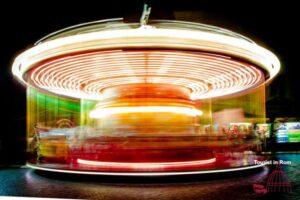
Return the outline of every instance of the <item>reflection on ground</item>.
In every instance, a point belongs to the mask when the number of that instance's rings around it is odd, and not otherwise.
[[[292,185],[292,193],[286,194],[282,193],[278,194],[273,194],[269,193],[264,195],[253,192],[253,184],[263,182],[267,178],[271,171],[270,167],[266,167],[259,171],[254,171],[250,173],[246,173],[222,176],[197,176],[164,178],[128,178],[124,177],[116,178],[100,176],[85,177],[79,176],[68,176],[60,174],[38,173],[32,170],[24,168],[18,169],[9,169],[0,171],[0,195],[30,196],[49,197],[101,199],[195,199],[199,200],[203,199],[208,200],[212,199],[216,200],[231,199],[275,199],[299,199],[300,189],[299,178],[300,154],[278,154],[276,159],[290,160],[293,164],[282,167],[288,177]]]

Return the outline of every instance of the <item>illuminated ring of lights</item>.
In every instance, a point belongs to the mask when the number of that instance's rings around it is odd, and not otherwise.
[[[97,119],[106,117],[107,116],[115,114],[130,113],[150,113],[148,112],[155,113],[160,113],[169,112],[173,113],[182,114],[189,116],[199,116],[203,114],[203,112],[197,109],[188,107],[172,106],[131,106],[127,107],[115,107],[97,108],[93,110],[89,113],[90,118],[97,118]]]
[[[166,84],[171,83],[175,85],[183,86],[191,90],[191,99],[197,99],[225,95],[241,91],[258,85],[264,82],[264,77],[262,72],[253,66],[249,64],[234,60],[229,57],[199,52],[189,52],[169,50],[114,50],[110,51],[105,51],[85,53],[59,58],[52,61],[41,64],[29,71],[28,77],[32,84],[38,87],[54,93],[67,95],[78,98],[101,99],[101,92],[107,88],[125,84],[149,83]],[[149,63],[145,66],[145,62]]]
[[[119,176],[137,176],[135,177],[142,176],[169,176],[188,175],[205,174],[224,173],[228,173],[237,172],[245,170],[251,170],[263,167],[267,164],[262,164],[243,167],[234,168],[226,169],[206,170],[196,171],[190,171],[170,172],[109,172],[89,171],[84,171],[82,170],[78,171],[74,170],[58,169],[42,167],[32,164],[27,163],[26,166],[33,169],[51,172],[60,173],[78,174],[85,175],[98,175]]]
[[[77,163],[79,164],[95,166],[102,167],[110,167],[108,168],[120,167],[128,169],[132,168],[133,169],[153,169],[173,167],[187,167],[203,165],[215,163],[216,162],[216,158],[210,158],[212,159],[200,160],[189,161],[173,162],[160,162],[154,163],[156,162],[150,163],[143,162],[141,163],[119,162],[111,162],[97,161],[81,159],[77,159]]]
[[[169,83],[186,87],[191,90],[191,99],[199,99],[222,96],[254,88],[272,79],[279,72],[280,64],[276,56],[269,51],[251,42],[230,36],[213,33],[191,30],[156,28],[101,31],[76,35],[65,37],[42,43],[24,52],[17,57],[13,65],[13,74],[19,78],[22,82],[31,86],[57,94],[78,98],[101,99],[101,91],[112,86],[134,83]]]

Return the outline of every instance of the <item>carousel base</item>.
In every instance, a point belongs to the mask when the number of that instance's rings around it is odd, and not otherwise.
[[[168,176],[189,175],[203,174],[207,174],[226,173],[237,172],[245,170],[251,170],[259,168],[265,166],[265,164],[254,165],[241,167],[222,169],[207,170],[191,171],[176,171],[168,172],[111,172],[91,171],[74,170],[62,169],[57,169],[38,166],[33,164],[27,163],[26,166],[33,169],[38,170],[51,172],[60,173],[74,174],[91,175],[98,175],[119,176]]]

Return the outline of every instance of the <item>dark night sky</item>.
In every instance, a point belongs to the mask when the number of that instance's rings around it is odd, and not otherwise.
[[[17,81],[13,80],[10,70],[13,59],[19,53],[32,45],[36,41],[45,35],[52,32],[75,24],[108,18],[125,17],[129,20],[137,20],[142,9],[143,1],[129,0],[117,1],[113,0],[99,1],[64,1],[38,1],[34,4],[27,1],[22,3],[17,1],[9,1],[6,5],[0,3],[1,28],[0,63],[0,79],[2,115],[1,124],[2,130],[0,134],[0,163],[13,163],[17,161],[24,162],[25,138],[25,128],[26,108],[25,89]],[[298,40],[299,10],[296,1],[263,1],[259,0],[243,1],[226,1],[206,0],[202,1],[182,0],[161,0],[152,2],[152,13],[150,18],[173,19],[195,21],[223,27],[245,35],[251,38],[261,45],[273,51],[280,59],[282,63],[282,70],[280,74],[268,89],[269,93],[267,106],[269,116],[292,116],[299,117],[300,113],[298,102],[300,98],[299,90],[300,82],[297,58],[299,38]]]

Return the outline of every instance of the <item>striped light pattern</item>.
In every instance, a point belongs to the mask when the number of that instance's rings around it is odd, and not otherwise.
[[[201,99],[232,94],[241,91],[258,86],[264,82],[264,74],[258,67],[231,57],[218,54],[196,51],[152,49],[153,50],[141,49],[121,49],[117,50],[103,50],[88,52],[84,52],[57,57],[32,67],[24,76],[30,84],[41,89],[55,93],[77,98],[95,99],[101,100],[103,90],[115,86],[126,84],[172,84],[189,88],[191,92],[190,99]]]
[[[114,114],[135,113],[172,113],[181,114],[189,116],[198,116],[202,115],[202,111],[199,110],[194,108],[175,106],[130,106],[128,107],[117,107],[97,108],[89,113],[91,114],[89,114],[91,118],[103,118]]]

